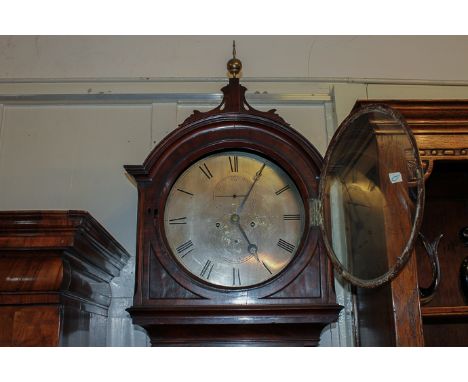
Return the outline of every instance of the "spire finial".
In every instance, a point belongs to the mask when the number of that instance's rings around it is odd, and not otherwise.
[[[233,40],[233,58],[230,59],[227,63],[227,68],[230,74],[235,79],[240,72],[242,68],[242,64],[240,60],[236,58],[236,49],[235,40]]]

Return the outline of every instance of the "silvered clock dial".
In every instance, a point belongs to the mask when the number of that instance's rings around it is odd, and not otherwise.
[[[279,166],[259,155],[241,151],[230,151],[210,155],[192,164],[177,178],[170,191],[164,211],[164,229],[166,238],[173,256],[186,271],[206,283],[229,288],[243,288],[263,283],[279,274],[293,259],[300,245],[304,230],[304,206],[300,195],[293,181]]]

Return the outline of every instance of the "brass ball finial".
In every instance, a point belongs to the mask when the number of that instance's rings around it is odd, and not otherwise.
[[[242,64],[240,60],[236,58],[236,52],[235,39],[233,42],[233,58],[230,59],[227,63],[227,69],[234,79],[235,79],[242,69]]]

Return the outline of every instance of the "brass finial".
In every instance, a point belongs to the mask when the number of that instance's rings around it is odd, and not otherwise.
[[[227,63],[227,68],[229,72],[232,76],[235,79],[240,72],[242,68],[242,64],[240,60],[236,58],[236,51],[235,40],[233,40],[233,58],[230,59]]]

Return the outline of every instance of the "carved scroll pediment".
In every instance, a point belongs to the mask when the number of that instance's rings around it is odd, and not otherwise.
[[[206,112],[201,112],[195,109],[193,112],[179,127],[190,125],[199,121],[217,117],[218,116],[232,116],[233,120],[236,120],[236,116],[245,115],[254,116],[271,120],[287,126],[290,126],[283,118],[276,113],[276,109],[272,109],[266,112],[258,110],[249,105],[245,97],[246,90],[248,89],[241,85],[238,78],[229,78],[229,84],[222,88],[223,96],[222,102],[215,108]]]

